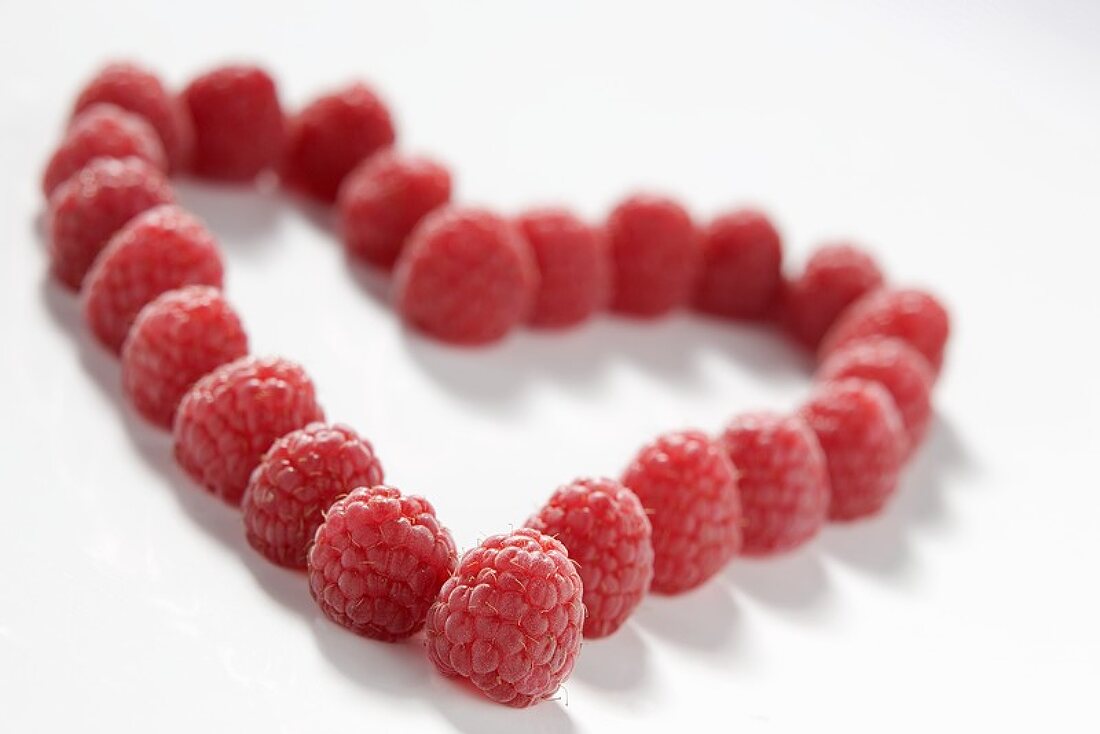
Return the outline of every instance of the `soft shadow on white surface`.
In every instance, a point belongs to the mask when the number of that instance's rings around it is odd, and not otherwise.
[[[737,558],[724,571],[724,577],[738,590],[768,606],[794,612],[815,619],[822,615],[828,608],[830,595],[827,576],[815,544],[811,542],[808,546],[775,558]]]
[[[648,668],[648,652],[645,641],[635,627],[633,621],[629,621],[606,639],[586,640],[573,674],[580,680],[597,687],[611,691],[629,691],[640,696],[646,696],[651,686]]]
[[[637,609],[634,619],[647,630],[664,639],[687,648],[701,657],[728,663],[734,659],[740,622],[740,614],[729,588],[712,580],[702,586],[687,593],[675,596],[649,595]]]
[[[223,247],[233,247],[245,252],[254,247],[262,247],[269,242],[271,237],[278,227],[279,219],[287,214],[284,198],[269,186],[252,186],[224,184],[182,178],[173,180],[173,187],[179,203],[190,211],[196,212],[216,235]]]

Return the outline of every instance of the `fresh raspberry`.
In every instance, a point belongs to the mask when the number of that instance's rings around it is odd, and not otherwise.
[[[871,337],[849,343],[829,355],[818,369],[817,380],[824,381],[857,378],[877,382],[889,392],[898,410],[906,431],[906,459],[910,456],[922,442],[931,419],[931,402],[930,397],[933,381],[933,373],[925,358],[905,342],[898,339],[881,337]]]
[[[344,180],[340,187],[338,205],[344,242],[349,253],[382,268],[391,269],[414,227],[430,212],[450,201],[452,187],[450,174],[444,167],[428,159],[403,156],[386,149],[361,162]]]
[[[468,345],[482,344],[498,340],[527,317],[537,285],[537,270],[527,243],[511,223],[492,213],[477,209],[449,207],[433,212],[415,229],[397,265],[395,276],[396,305],[407,321],[424,332],[444,341]]]
[[[881,285],[883,281],[882,273],[873,259],[861,250],[849,245],[827,245],[819,249],[810,257],[801,276],[787,284],[785,291],[784,318],[788,332],[798,341],[810,349],[815,349],[830,327],[845,308],[866,293]]]
[[[142,307],[164,292],[189,285],[222,286],[224,272],[220,250],[214,238],[201,221],[176,205],[162,205],[149,210],[133,218],[113,236],[88,273],[83,289],[85,318],[95,336],[112,351],[119,352],[133,321]]]
[[[298,364],[279,358],[260,358],[248,356],[220,366],[194,384],[181,401],[173,425],[176,460],[183,468],[209,491],[230,504],[239,504],[251,474],[273,442],[287,433],[324,418],[323,412],[316,400],[313,383]]]
[[[521,529],[509,535],[493,535],[463,556],[453,576],[447,580],[427,615],[426,634],[428,656],[444,675],[466,678],[490,700],[515,707],[528,707],[553,695],[572,670],[581,644],[584,613],[581,579],[562,543],[533,529]]]
[[[387,641],[395,641],[412,635],[423,626],[430,606],[435,602],[441,587],[454,571],[457,553],[449,531],[440,524],[431,503],[417,496],[404,496],[396,489],[387,486],[359,487],[331,506],[317,530],[308,561],[310,591],[325,615],[337,623],[361,635]]]
[[[261,171],[276,164],[281,153],[284,133],[284,118],[274,81],[265,71],[255,66],[233,65],[218,68],[196,78],[186,87],[181,96],[190,118],[194,132],[194,147],[191,160],[191,170],[199,176],[234,181],[245,181],[255,178]]]
[[[163,84],[153,73],[133,63],[119,62],[107,66],[88,82],[79,95],[74,108],[76,114],[97,103],[113,104],[142,117],[155,129],[163,145],[170,171],[175,172],[184,169],[190,155],[192,143],[192,132],[189,120],[178,99],[167,91]]]
[[[817,436],[825,455],[829,473],[831,491],[828,515],[831,520],[850,520],[876,513],[895,491],[906,445],[906,437],[900,416],[888,392],[878,383],[860,379],[850,378],[819,384],[800,412]]]
[[[761,319],[771,314],[780,293],[782,251],[780,237],[770,220],[762,212],[746,209],[728,213],[715,218],[704,231],[701,275],[695,295],[695,307],[702,311],[724,317],[738,319]]]
[[[942,367],[944,353],[950,330],[948,314],[942,304],[933,296],[923,291],[912,289],[891,289],[883,288],[867,295],[844,312],[822,342],[821,353],[824,357],[850,343],[871,336],[895,337],[906,342],[925,357],[936,376]]]
[[[318,98],[289,121],[281,169],[282,178],[290,186],[323,201],[335,201],[341,181],[364,159],[381,149],[391,146],[395,139],[395,131],[387,108],[371,89],[362,84],[357,83]]]
[[[556,209],[540,209],[521,214],[517,222],[533,253],[540,276],[538,289],[530,320],[533,326],[555,328],[577,324],[608,304],[611,292],[611,271],[608,249],[602,232],[584,223],[567,211]]]
[[[583,601],[587,610],[583,631],[585,638],[597,638],[612,634],[624,623],[646,594],[653,574],[653,552],[650,523],[636,495],[617,481],[609,479],[579,479],[558,489],[544,507],[524,525],[556,538],[566,547],[573,562],[577,564],[583,585]]]
[[[700,431],[686,431],[663,435],[642,449],[624,474],[622,483],[635,492],[650,518],[655,557],[652,590],[664,594],[682,593],[700,585],[714,575],[739,552],[742,542],[742,519],[736,470],[719,446]]]
[[[670,199],[649,195],[636,195],[620,203],[609,215],[606,227],[609,239],[615,285],[611,308],[622,313],[643,317],[655,317],[687,303],[695,287],[701,259],[700,237],[688,213],[678,204]]]
[[[123,390],[139,413],[152,423],[169,428],[181,399],[196,381],[215,368],[246,355],[248,351],[248,341],[238,316],[217,288],[196,285],[163,293],[141,310],[122,348],[122,374]]]
[[[306,568],[307,551],[317,529],[324,519],[324,513],[337,499],[360,487],[372,487],[383,483],[383,470],[371,444],[346,426],[314,423],[289,433],[274,442],[252,474],[242,501],[243,518],[248,541],[252,547],[274,563],[293,568]]]
[[[739,474],[739,492],[744,519],[742,552],[746,555],[761,556],[783,552],[795,548],[813,537],[824,523],[829,503],[829,479],[824,455],[815,434],[801,417],[767,413],[753,413],[736,417],[727,427],[721,438],[721,444]]]
[[[157,133],[145,119],[111,104],[96,104],[89,107],[74,118],[61,143],[49,161],[43,177],[42,188],[47,197],[62,183],[95,158],[140,158],[163,171],[167,170],[166,154]]]
[[[161,171],[146,161],[131,157],[123,159],[97,158],[60,185],[51,196],[49,209],[50,253],[54,273],[61,282],[74,290],[78,289],[96,257],[115,233],[133,217],[159,204],[171,203],[174,199],[171,187]]]

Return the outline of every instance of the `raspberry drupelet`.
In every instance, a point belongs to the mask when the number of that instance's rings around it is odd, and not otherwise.
[[[638,496],[651,522],[654,559],[653,591],[664,594],[678,594],[699,586],[713,576],[740,551],[742,543],[742,518],[736,470],[720,446],[698,430],[665,434],[643,448],[623,475],[622,482]]]
[[[349,427],[338,424],[313,423],[280,438],[273,443],[252,475],[242,500],[242,511],[247,540],[254,549],[276,564],[293,568],[305,568],[308,548],[330,505],[356,488],[380,485],[383,481],[383,470],[371,444]]]
[[[747,320],[762,319],[773,314],[781,292],[782,278],[781,272],[782,250],[779,233],[769,219],[758,210],[742,209],[718,216],[703,230],[703,249],[701,273],[695,294],[695,305],[698,310],[722,317]]]
[[[524,525],[556,538],[567,548],[570,557],[578,567],[583,586],[583,599],[587,612],[583,630],[585,638],[605,637],[616,631],[637,607],[648,590],[653,574],[652,530],[644,509],[634,493],[613,479],[579,479],[558,489],[543,508]]]
[[[447,676],[464,678],[492,701],[515,707],[528,707],[553,695],[572,670],[581,644],[584,615],[581,578],[562,543],[533,529],[525,528],[508,535],[491,536],[462,557],[453,576],[447,580],[429,611],[425,628],[428,657]]]
[[[811,255],[801,275],[786,285],[782,313],[787,331],[800,343],[811,350],[816,349],[824,336],[846,307],[883,283],[883,275],[874,259],[863,250],[847,244],[824,245]]]

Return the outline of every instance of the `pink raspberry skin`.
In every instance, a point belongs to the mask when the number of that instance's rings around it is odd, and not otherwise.
[[[248,354],[248,340],[238,316],[217,288],[206,286],[189,286],[161,294],[141,310],[122,348],[122,377],[123,391],[138,412],[149,421],[165,428],[170,428],[179,403],[194,383],[213,369]]]
[[[275,82],[265,70],[252,65],[229,65],[214,69],[192,80],[180,95],[190,118],[194,133],[194,145],[190,169],[197,175],[213,179],[232,181],[247,181],[253,179],[262,171],[277,164],[282,151],[285,123]]]
[[[622,482],[638,496],[652,524],[652,540],[655,557],[651,590],[663,594],[678,594],[699,586],[720,571],[740,550],[742,543],[742,516],[736,470],[718,444],[698,430],[665,434],[643,448],[623,475]]]
[[[529,247],[512,223],[488,211],[470,208],[446,207],[432,213],[415,229],[395,269],[395,291],[397,307],[406,321],[423,332],[444,341],[461,345],[480,345],[499,340],[528,316],[537,287],[538,275]]]
[[[701,274],[695,294],[695,307],[700,311],[727,318],[749,320],[760,320],[774,313],[781,286],[782,245],[779,233],[767,216],[757,210],[743,209],[724,214],[714,219],[703,232],[702,263]]]
[[[188,117],[178,99],[169,93],[157,76],[136,64],[125,62],[116,62],[105,67],[91,79],[79,94],[74,107],[74,115],[96,104],[103,103],[113,104],[145,119],[156,130],[166,154],[170,173],[185,169],[191,153],[193,135]]]
[[[853,378],[818,384],[811,397],[801,409],[800,414],[816,433],[825,455],[830,478],[829,519],[839,521],[853,520],[877,513],[896,489],[907,441],[900,415],[889,394],[879,383]]]
[[[348,253],[387,270],[392,268],[413,229],[427,214],[450,201],[452,189],[451,176],[443,166],[424,158],[402,156],[390,150],[383,150],[363,161],[346,177],[340,187],[338,205],[343,238]]]
[[[534,327],[561,328],[578,324],[609,303],[611,292],[611,272],[609,252],[603,232],[586,224],[566,210],[546,208],[529,211],[517,218],[517,224],[530,247],[539,271],[539,284],[529,321]]]
[[[875,261],[865,252],[851,245],[840,244],[823,246],[810,257],[801,276],[786,284],[783,317],[787,331],[800,343],[810,349],[816,349],[826,333],[846,307],[883,283],[883,275]]]
[[[699,234],[688,212],[676,202],[660,196],[642,194],[630,197],[614,208],[607,219],[606,230],[609,238],[614,280],[613,310],[637,317],[650,318],[662,315],[689,302],[696,284],[702,254]]]
[[[277,438],[311,423],[324,420],[323,411],[316,401],[313,383],[300,366],[282,358],[260,358],[248,356],[220,366],[194,384],[180,403],[173,426],[175,456],[181,467],[206,489],[229,504],[239,505],[251,474],[271,445]]]
[[[174,196],[167,180],[159,170],[144,160],[134,157],[122,159],[96,158],[54,190],[49,206],[50,253],[53,272],[62,283],[73,290],[77,290],[96,257],[115,233],[133,217],[155,206],[173,202]]]
[[[247,540],[253,548],[274,563],[291,568],[306,568],[308,550],[328,508],[337,500],[359,487],[373,487],[383,482],[383,470],[371,444],[350,428],[339,424],[312,423],[275,440],[252,475],[242,501],[242,511]]]
[[[822,342],[820,354],[825,357],[848,344],[872,336],[896,338],[906,342],[924,356],[936,377],[942,368],[944,354],[950,331],[949,317],[945,308],[936,297],[922,290],[882,288],[866,295],[844,312]]]
[[[325,202],[334,202],[341,182],[360,162],[380,150],[393,145],[396,135],[389,111],[377,95],[368,87],[359,82],[320,97],[303,109],[289,121],[280,173],[285,183],[306,194]]]
[[[361,635],[385,641],[394,641],[408,637],[423,627],[429,608],[435,601],[441,587],[454,571],[457,553],[449,531],[440,524],[430,503],[423,498],[403,495],[396,489],[386,486],[359,487],[329,507],[309,552],[308,573],[311,593],[325,615],[335,622]]]
[[[159,170],[167,171],[166,155],[157,133],[145,119],[111,104],[96,104],[89,107],[74,118],[61,143],[50,159],[43,176],[42,187],[47,198],[62,183],[95,158],[117,158],[136,157],[144,160]]]
[[[883,337],[871,337],[852,342],[838,349],[825,359],[819,368],[816,377],[818,381],[831,381],[849,378],[858,378],[880,383],[891,395],[904,425],[907,439],[905,457],[909,457],[920,446],[927,432],[932,412],[931,397],[934,375],[926,359],[906,343],[898,339]]]
[[[561,542],[527,527],[508,535],[491,536],[462,557],[453,576],[447,580],[427,615],[426,640],[428,656],[444,675],[465,678],[492,701],[519,708],[530,706],[553,695],[572,670],[581,645],[584,614],[581,579]]]
[[[205,285],[222,288],[224,269],[220,250],[213,236],[200,220],[176,205],[162,205],[149,210],[133,218],[113,236],[88,273],[82,290],[84,316],[93,333],[108,348],[118,353],[138,313],[144,306],[162,293],[189,285]]]
[[[734,418],[721,436],[721,444],[739,474],[739,491],[744,522],[742,554],[750,556],[764,556],[790,551],[815,536],[826,520],[830,494],[828,471],[824,454],[815,434],[801,417],[766,413],[750,413]]]
[[[637,496],[617,481],[610,479],[579,479],[558,489],[543,508],[524,525],[557,539],[567,548],[570,557],[578,567],[583,586],[583,601],[587,611],[583,632],[585,639],[605,637],[619,629],[645,596],[652,578],[654,557],[651,525]]]

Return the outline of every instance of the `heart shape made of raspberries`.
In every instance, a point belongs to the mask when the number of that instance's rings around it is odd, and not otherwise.
[[[61,287],[80,291],[80,313],[98,347],[86,356],[104,376],[109,354],[119,357],[121,389],[108,388],[134,408],[126,420],[157,466],[182,479],[149,431],[171,430],[171,454],[194,486],[184,504],[199,515],[217,514],[194,489],[200,487],[243,513],[233,544],[255,570],[261,558],[292,571],[256,571],[274,587],[298,583],[294,607],[309,595],[326,618],[362,636],[391,643],[417,636],[435,667],[499,703],[522,708],[552,698],[575,667],[583,640],[620,636],[636,611],[645,618],[649,595],[710,597],[734,558],[784,555],[810,542],[827,523],[861,520],[884,510],[927,434],[949,329],[946,310],[924,290],[895,286],[867,252],[846,242],[824,246],[797,273],[784,272],[781,237],[769,217],[755,209],[730,210],[701,225],[674,199],[653,193],[628,196],[597,226],[563,208],[534,208],[512,217],[455,202],[447,168],[395,148],[396,129],[381,97],[362,83],[339,88],[286,117],[272,78],[259,67],[225,66],[198,77],[177,96],[141,66],[115,63],[98,73],[78,96],[72,121],[45,170],[51,269]],[[249,183],[275,172],[311,218],[280,221],[292,200],[267,187],[254,192],[171,184],[168,175],[184,172],[222,182]],[[349,258],[294,241],[304,227],[331,227]],[[798,407],[781,413],[773,407],[816,358],[813,387]],[[481,487],[559,487],[540,508],[526,489],[500,494],[467,491]],[[627,412],[608,423],[601,397],[634,397]],[[692,628],[697,620],[662,618],[668,607],[650,614],[655,627]],[[394,304],[406,328],[381,309],[364,308],[363,294]],[[449,527],[499,532],[457,545]],[[405,351],[422,370],[404,370],[378,357]],[[552,419],[548,434],[533,434],[526,418],[535,411]],[[668,379],[687,385],[690,401],[661,389]],[[476,347],[500,343],[489,352],[462,352],[435,341]],[[762,375],[765,401],[738,363]],[[554,476],[529,471],[532,452]],[[221,237],[237,262],[227,275]],[[566,345],[557,331],[584,324]],[[253,355],[256,346],[297,359]],[[348,330],[347,313],[361,314],[360,328]],[[326,391],[335,381],[345,386],[338,401]],[[608,309],[627,321],[593,318]]]

